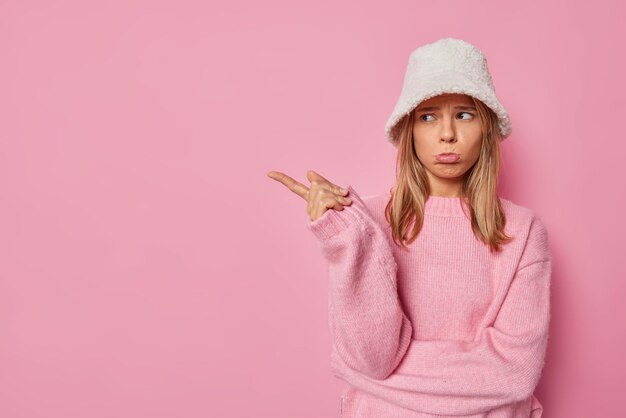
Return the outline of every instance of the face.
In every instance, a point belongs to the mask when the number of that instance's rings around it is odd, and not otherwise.
[[[482,127],[478,114],[471,97],[463,94],[443,94],[424,101],[414,110],[413,140],[417,156],[426,169],[429,178],[432,194],[451,195],[459,195],[464,181],[464,176],[479,158],[482,139]],[[458,155],[446,158],[437,156],[442,153],[454,153]]]

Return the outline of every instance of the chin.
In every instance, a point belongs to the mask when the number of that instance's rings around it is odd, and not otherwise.
[[[459,178],[464,176],[466,174],[467,170],[456,170],[452,172],[448,171],[446,172],[438,170],[433,174],[435,174],[439,177],[449,179]]]

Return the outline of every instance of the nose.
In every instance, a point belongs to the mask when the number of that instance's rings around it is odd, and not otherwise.
[[[456,138],[453,117],[444,117],[441,130],[441,141],[446,142],[456,142]]]

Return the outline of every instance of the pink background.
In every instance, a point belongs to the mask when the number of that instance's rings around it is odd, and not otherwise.
[[[511,115],[513,133],[503,144],[501,195],[535,210],[548,226],[554,259],[552,331],[545,373],[536,393],[546,408],[545,418],[624,417],[623,393],[626,381],[625,275],[624,170],[626,103],[624,46],[626,7],[622,1],[498,2],[494,1],[292,2],[102,1],[4,1],[0,3],[0,417],[38,417],[338,417],[342,382],[331,375],[327,312],[327,268],[314,238],[304,227],[308,219],[304,201],[265,174],[278,169],[307,184],[306,171],[312,168],[336,183],[353,185],[363,196],[386,191],[394,182],[395,150],[383,137],[383,128],[400,91],[408,55],[417,46],[450,35],[473,43],[486,53],[499,97]]]

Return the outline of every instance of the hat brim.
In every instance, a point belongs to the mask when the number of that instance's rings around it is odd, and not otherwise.
[[[494,94],[490,91],[477,85],[464,74],[454,71],[449,71],[428,76],[406,80],[404,84],[403,89],[394,109],[385,127],[385,136],[397,148],[399,140],[394,134],[395,127],[400,120],[411,112],[422,102],[432,97],[447,93],[467,94],[481,101],[491,109],[498,116],[498,126],[502,141],[511,134],[511,125],[508,113]]]

